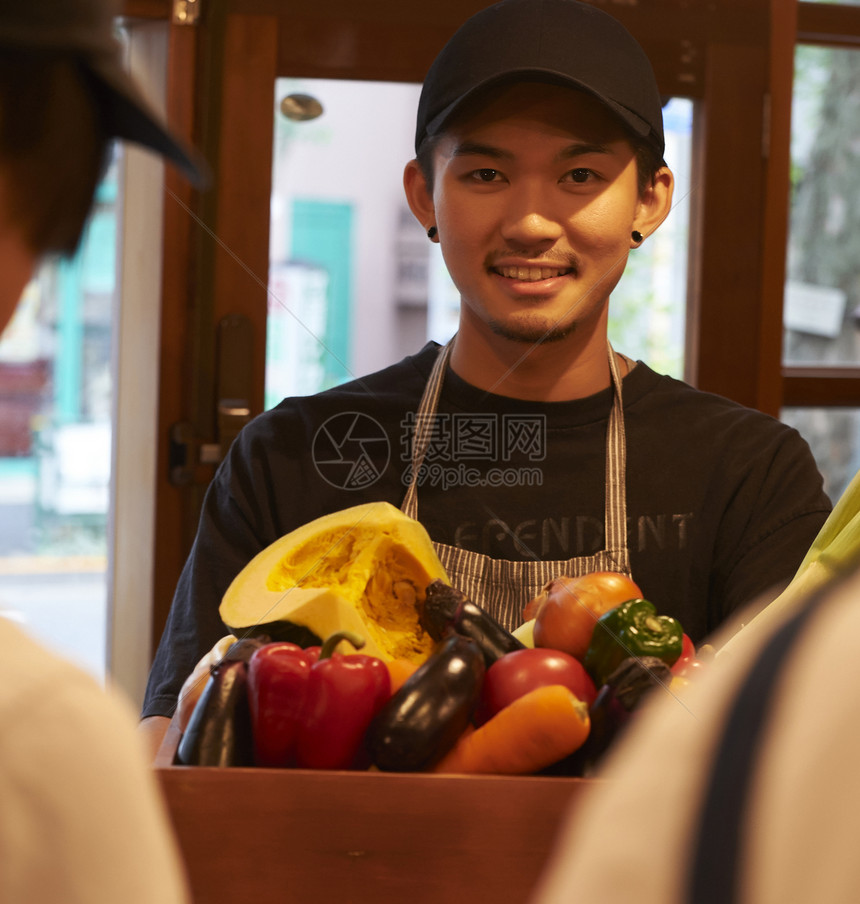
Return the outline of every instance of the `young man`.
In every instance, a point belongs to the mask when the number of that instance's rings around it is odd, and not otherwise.
[[[467,21],[442,51],[426,76],[418,111],[415,160],[406,165],[404,187],[413,212],[440,248],[461,296],[459,332],[442,351],[433,343],[395,366],[312,398],[290,399],[253,421],[235,443],[209,490],[194,548],[182,576],[150,679],[144,714],[167,720],[182,682],[202,654],[224,633],[217,607],[230,580],[259,550],[290,530],[327,512],[374,500],[387,500],[423,522],[452,581],[509,627],[518,625],[523,605],[553,576],[607,570],[628,572],[661,612],[678,617],[698,642],[735,609],[790,576],[830,509],[809,450],[797,433],[763,415],[690,388],[608,348],[606,306],[630,254],[657,229],[670,210],[673,178],[665,164],[660,94],[644,52],[614,18],[577,0],[504,0]]]
[[[116,694],[104,691],[90,676],[48,652],[8,620],[0,618],[0,719],[3,725],[0,766],[0,901],[9,902],[63,901],[69,904],[176,903],[187,901],[184,877],[158,791],[143,752],[130,705]],[[44,255],[70,253],[77,248],[112,137],[124,137],[158,151],[196,178],[199,174],[188,153],[168,135],[123,69],[120,49],[113,36],[115,6],[106,0],[3,0],[0,11],[0,330],[6,325],[28,280]]]

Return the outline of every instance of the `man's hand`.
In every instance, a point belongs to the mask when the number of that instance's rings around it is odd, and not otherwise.
[[[142,719],[139,725],[139,730],[144,736],[145,749],[153,761],[161,745],[170,723],[170,719],[162,716],[153,716]]]

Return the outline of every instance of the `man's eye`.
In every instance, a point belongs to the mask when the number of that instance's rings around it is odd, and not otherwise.
[[[593,174],[591,170],[582,168],[570,171],[567,175],[567,178],[571,181],[578,184],[583,184],[589,181]]]
[[[495,169],[487,168],[483,168],[478,170],[474,171],[473,175],[476,180],[482,182],[488,182],[486,183],[497,181],[499,174]]]

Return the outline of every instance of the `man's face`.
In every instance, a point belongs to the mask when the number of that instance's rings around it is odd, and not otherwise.
[[[433,201],[443,255],[450,273],[461,294],[461,328],[470,326],[521,342],[559,339],[576,330],[592,328],[604,312],[608,297],[623,272],[640,203],[634,151],[621,126],[601,104],[584,93],[558,86],[524,83],[503,88],[478,110],[452,124],[437,144]]]

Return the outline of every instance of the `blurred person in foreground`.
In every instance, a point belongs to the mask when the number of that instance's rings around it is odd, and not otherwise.
[[[92,677],[42,647],[7,619],[0,618],[0,859],[0,900],[7,904],[43,902],[125,904],[187,902],[185,879],[161,798],[145,757],[130,704],[115,691],[102,689]],[[114,137],[128,139],[161,153],[197,181],[201,171],[186,151],[169,136],[124,70],[113,29],[116,6],[108,0],[0,0],[0,328],[5,328],[26,285],[42,258],[75,252]]]
[[[860,569],[857,554],[837,567],[837,577],[759,626],[741,613],[712,638],[723,652],[678,694],[656,691],[601,767],[600,779],[579,795],[560,831],[552,857],[530,904],[556,904],[577,901],[605,904],[732,904],[739,901],[760,904],[853,904],[860,899],[860,860],[855,856],[860,829],[860,783],[856,779],[860,750],[860,664],[856,639],[860,630]]]

